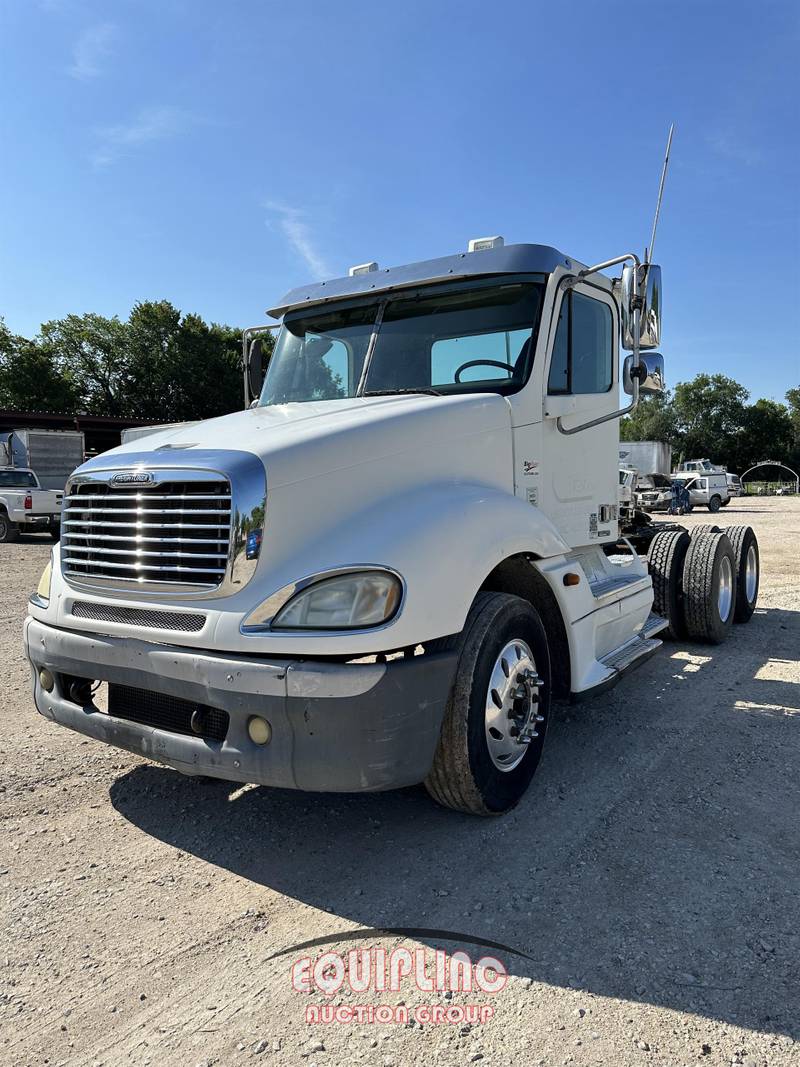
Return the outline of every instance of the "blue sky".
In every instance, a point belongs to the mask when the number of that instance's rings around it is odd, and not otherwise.
[[[0,0],[2,163],[0,167],[0,312],[11,329],[30,336],[44,320],[86,310],[125,316],[135,300],[165,298],[210,320],[252,326],[286,289],[374,258],[386,266],[466,249],[468,237],[499,233],[511,241],[549,243],[589,263],[644,246],[649,234],[666,131],[674,120],[676,133],[656,252],[665,280],[664,352],[670,382],[717,370],[738,378],[757,396],[778,398],[800,379],[798,66],[799,10],[797,3],[667,2],[657,5],[579,1],[566,4],[461,0],[272,3],[207,0]]]

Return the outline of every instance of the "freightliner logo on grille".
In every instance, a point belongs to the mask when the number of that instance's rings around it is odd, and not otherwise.
[[[113,475],[110,479],[110,484],[152,484],[155,480],[154,475],[149,472],[137,472],[135,473],[120,473]]]

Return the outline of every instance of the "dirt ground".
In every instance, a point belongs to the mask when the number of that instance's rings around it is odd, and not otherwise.
[[[585,705],[557,712],[541,768],[524,802],[504,819],[481,821],[436,808],[421,788],[364,796],[312,795],[198,782],[52,725],[34,712],[20,638],[26,600],[48,558],[49,543],[35,537],[0,547],[2,706],[0,810],[0,1063],[5,1064],[199,1064],[398,1065],[412,1064],[663,1065],[800,1065],[800,498],[735,500],[717,521],[753,524],[760,540],[763,572],[758,613],[722,647],[668,645],[614,690]],[[412,985],[400,993],[338,995],[341,1004],[491,1004],[495,1014],[486,1024],[307,1024],[305,1010],[325,997],[292,990],[289,967],[298,953],[269,957],[304,940],[358,927],[438,929],[504,943],[526,955],[500,954],[511,975],[496,995],[424,993]],[[434,946],[436,939],[376,935],[364,944]],[[710,521],[704,512],[685,523]]]

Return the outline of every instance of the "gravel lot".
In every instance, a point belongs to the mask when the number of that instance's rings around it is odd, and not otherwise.
[[[587,705],[557,712],[540,772],[523,805],[502,820],[482,821],[437,809],[421,789],[361,797],[308,795],[195,781],[48,724],[33,709],[19,638],[26,600],[47,559],[50,543],[34,537],[1,547],[3,705],[0,864],[1,938],[0,1061],[5,1064],[365,1064],[597,1065],[800,1064],[800,687],[800,499],[735,500],[718,518],[722,524],[752,523],[760,539],[763,574],[758,613],[721,648],[669,645],[614,690]],[[504,942],[531,957],[503,956],[512,978],[495,996],[424,994],[412,986],[399,994],[361,994],[360,1003],[491,1002],[495,1017],[484,1025],[307,1025],[304,1011],[322,996],[293,992],[288,975],[293,954],[270,960],[272,953],[300,941],[360,926],[437,928]],[[710,521],[704,512],[685,523]]]

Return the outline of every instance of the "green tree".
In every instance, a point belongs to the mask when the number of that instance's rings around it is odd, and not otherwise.
[[[10,332],[2,319],[0,319],[0,407],[22,410],[43,411],[65,411],[74,410],[76,402],[76,392],[73,382],[63,371],[51,352],[45,351],[35,342]]]
[[[620,422],[620,439],[624,441],[654,440],[670,442],[676,450],[681,445],[681,435],[678,430],[675,410],[671,395],[668,391],[663,394],[643,397],[634,411]]]
[[[674,395],[674,410],[684,458],[696,458],[707,457],[718,463],[725,463],[727,457],[735,452],[738,435],[743,429],[745,405],[749,395],[747,390],[736,381],[721,374],[699,374],[690,382],[677,384]]]
[[[789,461],[794,441],[794,429],[789,411],[785,405],[768,399],[760,399],[745,408],[740,435],[728,457],[728,464],[733,470],[743,471],[763,459],[774,459],[784,462]]]
[[[789,457],[789,466],[796,471],[800,471],[800,387],[796,387],[788,390],[785,395],[789,410],[789,414],[793,427],[793,442]]]
[[[128,359],[128,328],[117,317],[109,318],[95,314],[69,315],[65,318],[44,323],[37,343],[39,349],[49,357],[73,385],[78,409],[91,414],[126,416],[130,410]]]
[[[169,301],[148,301],[135,304],[125,325],[127,337],[128,415],[146,419],[173,421],[178,419],[176,412],[180,403],[177,361],[178,336],[180,331],[181,313]]]

